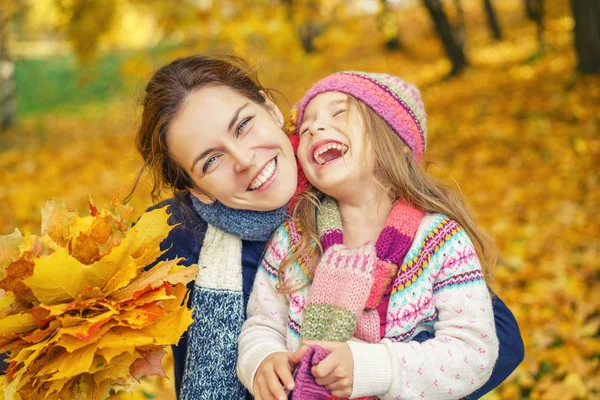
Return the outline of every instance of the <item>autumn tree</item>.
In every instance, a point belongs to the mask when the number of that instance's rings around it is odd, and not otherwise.
[[[83,61],[90,60],[96,53],[101,36],[109,31],[115,18],[117,7],[115,0],[107,0],[100,2],[93,0],[79,0],[75,1],[55,0],[55,2],[60,11],[67,17],[68,24],[65,28],[68,37],[73,47],[75,54]]]
[[[469,64],[464,53],[463,46],[456,37],[452,27],[443,8],[442,2],[439,0],[422,0],[429,13],[434,23],[437,32],[443,44],[446,53],[452,64],[451,75],[457,75]]]
[[[538,50],[539,54],[543,52],[545,47],[543,35],[544,35],[544,25],[543,21],[544,13],[544,0],[524,0],[526,14],[529,19],[535,22],[537,29]]]
[[[498,20],[497,15],[493,6],[492,0],[483,0],[487,18],[488,24],[493,37],[496,40],[502,40],[502,33],[500,25]]]
[[[316,51],[314,43],[315,39],[323,33],[324,29],[324,25],[319,16],[319,7],[320,5],[318,0],[283,0],[283,3],[286,4],[288,17],[289,21],[294,25],[303,49],[307,53],[312,53]]]
[[[0,125],[2,130],[6,130],[13,125],[16,117],[16,94],[15,71],[15,64],[10,56],[8,48],[8,24],[11,10],[5,9],[0,9],[0,117],[1,121]]]
[[[466,41],[466,26],[463,7],[462,4],[462,0],[454,0],[453,2],[455,10],[456,18],[452,25],[452,30],[454,34],[454,37],[460,47],[464,48]]]
[[[380,0],[380,11],[378,17],[379,28],[383,37],[385,48],[391,51],[401,49],[403,46],[400,38],[397,18],[388,0]]]
[[[572,10],[575,22],[574,33],[575,38],[574,43],[579,62],[578,68],[581,72],[588,73],[595,73],[600,72],[600,5],[598,0],[572,0]]]

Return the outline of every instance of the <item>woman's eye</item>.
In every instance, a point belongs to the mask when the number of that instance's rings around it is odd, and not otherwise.
[[[347,110],[344,109],[336,111],[333,115],[333,117],[335,117],[346,111]]]
[[[218,156],[216,155],[211,157],[206,161],[206,162],[203,167],[203,173],[206,173],[207,169],[218,159]]]
[[[246,126],[252,119],[254,117],[248,117],[241,121],[236,130],[236,137],[240,135]]]
[[[308,128],[308,127],[301,130],[300,131],[300,136],[301,136],[308,131]]]

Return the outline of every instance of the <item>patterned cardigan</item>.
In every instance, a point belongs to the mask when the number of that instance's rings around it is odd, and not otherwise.
[[[475,249],[467,234],[457,222],[441,214],[426,214],[420,224],[411,247],[394,280],[387,313],[385,336],[379,344],[372,344],[356,341],[348,341],[354,360],[354,380],[352,397],[377,396],[383,399],[422,399],[456,399],[472,393],[489,379],[498,354],[498,340],[495,329],[491,299]],[[284,280],[294,286],[307,283],[304,288],[290,295],[281,294],[276,289],[278,278],[278,267],[298,242],[300,235],[293,222],[286,222],[276,231],[257,274],[247,310],[248,316],[239,339],[238,374],[243,384],[251,390],[255,373],[262,360],[271,353],[279,351],[292,351],[299,348],[303,311],[310,292],[310,280],[301,260],[290,264],[284,272]],[[435,338],[422,343],[410,340],[423,331],[435,332]]]

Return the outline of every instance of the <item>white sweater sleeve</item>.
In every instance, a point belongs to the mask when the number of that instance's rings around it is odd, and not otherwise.
[[[237,371],[240,381],[252,392],[253,381],[256,372],[262,361],[270,354],[281,351],[288,351],[286,346],[287,324],[287,318],[289,306],[286,296],[276,291],[277,277],[277,269],[289,252],[289,244],[284,227],[279,227],[270,242],[264,257],[258,269],[247,309],[247,318],[242,328],[238,341],[238,350]]]
[[[498,341],[495,329],[491,299],[472,243],[463,230],[455,237],[447,257],[442,256],[438,250],[432,257],[429,265],[439,269],[433,287],[433,300],[438,313],[438,320],[434,325],[435,337],[422,343],[414,341],[406,343],[395,343],[386,338],[378,344],[370,344],[362,342],[348,342],[354,357],[354,384],[351,398],[377,394],[382,399],[458,399],[473,392],[488,381],[498,355]],[[464,261],[458,269],[457,258],[469,259],[467,268]],[[478,276],[482,279],[468,280],[466,276]]]

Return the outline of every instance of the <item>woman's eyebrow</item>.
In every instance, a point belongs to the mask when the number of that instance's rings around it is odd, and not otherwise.
[[[192,164],[190,168],[190,171],[193,172],[195,165],[204,158],[216,149],[212,148],[209,148],[203,152],[193,160]]]
[[[240,113],[245,107],[249,105],[249,102],[246,103],[237,109],[237,110],[232,117],[228,126],[228,131],[230,131],[233,127],[238,118]]]

